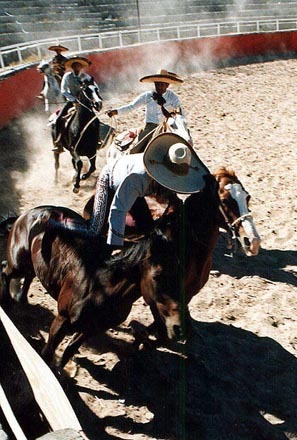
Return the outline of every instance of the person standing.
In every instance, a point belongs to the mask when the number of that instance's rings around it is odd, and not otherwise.
[[[182,84],[184,80],[176,74],[163,69],[162,69],[156,74],[150,75],[140,78],[140,82],[145,83],[153,83],[155,88],[151,91],[144,92],[138,96],[131,102],[126,105],[110,110],[106,112],[109,117],[117,115],[124,115],[145,106],[145,124],[144,129],[140,134],[138,139],[143,142],[138,142],[137,149],[133,152],[142,152],[152,137],[154,131],[164,118],[170,116],[170,113],[178,109],[183,115],[184,113],[181,101],[177,94],[167,88],[172,84]]]

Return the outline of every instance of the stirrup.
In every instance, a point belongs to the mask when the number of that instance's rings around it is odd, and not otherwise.
[[[55,140],[53,141],[54,145],[58,146],[59,143],[61,139],[62,135],[62,133],[60,132]]]
[[[54,147],[52,149],[53,152],[63,153],[65,151],[62,144],[60,142],[56,141],[54,141]]]

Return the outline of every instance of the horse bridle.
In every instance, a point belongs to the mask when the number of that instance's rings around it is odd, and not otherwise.
[[[94,117],[90,119],[87,124],[86,124],[82,130],[78,139],[76,143],[72,148],[73,152],[76,153],[76,151],[77,147],[83,136],[88,127],[92,124],[95,119],[98,119],[99,121],[98,112],[95,112],[93,108],[90,108],[79,100],[77,98],[77,101],[80,105],[88,110],[92,113],[94,113]],[[93,102],[92,101],[86,94],[84,89],[82,89],[82,92],[86,98],[89,102]],[[92,159],[96,156],[96,152],[95,155],[88,159]]]
[[[236,227],[239,223],[248,218],[252,219],[252,215],[250,213],[242,215],[237,218],[232,222],[229,221],[228,217],[225,212],[223,206],[221,199],[219,197],[219,209],[224,219],[225,225],[226,225],[226,229],[229,234],[230,238],[231,250],[230,256],[233,257],[236,252],[237,252],[238,248],[236,232]]]
[[[91,107],[89,107],[83,103],[78,99],[77,100],[77,101],[80,105],[88,110],[92,113],[94,113],[94,110],[91,104]],[[86,93],[84,88],[83,90],[82,88],[82,92],[86,99],[92,104],[92,101]],[[96,115],[95,117],[97,117]]]

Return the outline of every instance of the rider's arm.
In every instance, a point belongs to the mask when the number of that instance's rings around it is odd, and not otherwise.
[[[147,101],[147,92],[145,92],[141,94],[132,101],[126,105],[124,106],[122,106],[116,109],[118,113],[118,115],[124,115],[132,111],[141,107],[145,106]]]

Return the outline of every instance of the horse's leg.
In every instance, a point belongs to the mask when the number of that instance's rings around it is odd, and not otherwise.
[[[16,298],[18,302],[24,303],[28,303],[28,299],[27,297],[30,286],[35,276],[35,274],[29,274],[25,276],[23,284],[21,290],[17,293],[16,294]]]
[[[88,178],[96,169],[96,154],[95,156],[88,160],[90,160],[90,166],[88,172],[82,175],[82,180],[84,180]]]
[[[45,112],[47,112],[48,114],[49,110],[49,102],[48,98],[45,97],[44,101],[45,103]]]
[[[58,178],[59,162],[59,154],[61,153],[55,152],[54,152],[55,168],[55,183],[58,183]]]
[[[32,281],[36,274],[29,271],[24,277],[18,270],[16,270],[11,268],[9,264],[6,261],[2,261],[2,270],[1,274],[2,286],[1,293],[0,297],[4,304],[9,305],[13,299],[19,302],[27,303],[27,295]],[[24,278],[23,283],[20,281]]]
[[[75,177],[73,189],[74,194],[79,192],[81,176],[81,172],[83,165],[83,163],[79,156],[73,156],[72,161],[73,166],[76,172]]]
[[[55,317],[50,327],[48,340],[45,346],[42,351],[42,357],[48,364],[52,366],[54,359],[55,351],[57,347],[66,335],[68,328],[68,318],[59,315]]]
[[[78,350],[81,345],[87,338],[86,334],[82,332],[76,332],[72,337],[65,349],[61,358],[58,364],[59,368],[63,368],[67,363],[74,355]]]
[[[1,285],[0,300],[0,304],[4,304],[2,305],[8,306],[12,304],[12,298],[10,294],[10,287],[11,275],[7,274],[6,275],[5,268],[8,262],[4,261],[6,262],[2,262]]]

